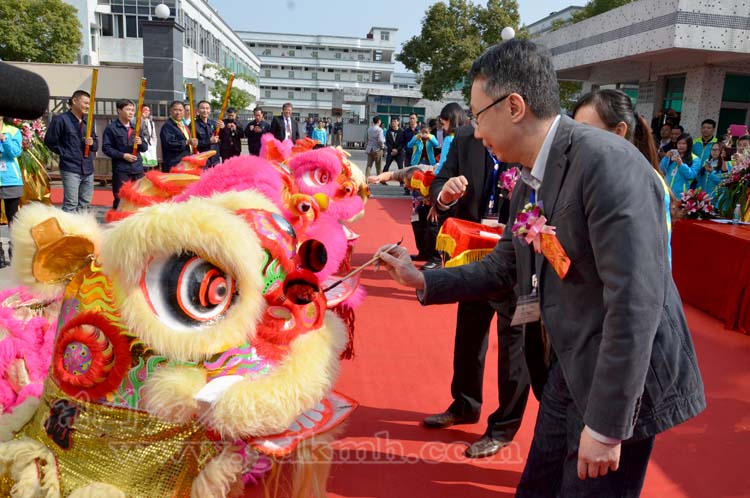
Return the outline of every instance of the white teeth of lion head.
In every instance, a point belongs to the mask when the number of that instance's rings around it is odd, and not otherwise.
[[[237,383],[245,379],[245,377],[241,375],[229,375],[215,378],[206,384],[199,392],[194,395],[194,399],[200,402],[211,404],[216,403],[223,395],[230,388]]]

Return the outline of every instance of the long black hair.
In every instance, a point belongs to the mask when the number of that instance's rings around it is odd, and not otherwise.
[[[610,89],[592,91],[586,94],[579,99],[573,110],[573,117],[580,108],[591,105],[596,111],[599,117],[610,130],[614,130],[620,122],[625,123],[627,130],[624,138],[634,144],[652,165],[655,170],[661,174],[659,168],[659,160],[656,145],[652,131],[646,119],[635,111],[630,97],[622,91]]]
[[[693,140],[692,136],[688,133],[684,133],[679,136],[677,140],[677,145],[681,141],[686,141],[687,147],[685,154],[683,154],[682,159],[683,163],[687,164],[688,166],[692,166],[693,160],[693,155],[692,151],[693,147]]]
[[[449,121],[449,128],[445,136],[454,134],[457,128],[466,123],[466,113],[458,103],[452,102],[444,106],[440,113],[439,119]]]

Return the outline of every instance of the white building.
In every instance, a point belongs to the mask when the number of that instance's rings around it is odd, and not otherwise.
[[[284,103],[289,102],[293,104],[295,115],[300,117],[317,116],[332,116],[334,112],[334,100],[341,104],[344,117],[362,117],[367,91],[375,89],[392,89],[391,79],[395,66],[396,28],[373,27],[365,38],[318,35],[287,34],[246,31],[238,31],[239,36],[260,59],[260,94],[259,105],[266,111],[279,114]]]
[[[681,125],[694,136],[699,135],[701,121],[708,118],[718,121],[720,133],[724,133],[730,124],[750,124],[750,9],[747,0],[708,1],[704,0],[639,0],[576,24],[543,34],[534,40],[550,48],[559,79],[584,81],[584,91],[605,85],[630,86],[637,99],[636,110],[644,116],[653,116],[658,110],[671,108],[681,113]]]
[[[65,0],[78,9],[80,22],[83,29],[83,43],[79,59],[79,64],[108,65],[143,65],[143,44],[141,28],[142,22],[155,19],[154,12],[156,5],[163,3],[170,7],[172,19],[184,28],[182,63],[185,82],[195,84],[196,99],[206,98],[213,85],[214,71],[205,67],[212,64],[225,67],[234,73],[252,76],[257,81],[260,69],[260,61],[206,0]],[[259,95],[259,85],[235,80],[236,87],[247,91],[257,99]]]
[[[391,81],[392,85],[394,89],[411,90],[419,90],[419,85],[417,81],[417,74],[410,72],[404,72],[402,73],[393,73]]]
[[[552,30],[555,24],[558,23],[570,20],[574,14],[584,9],[583,7],[577,6],[569,6],[557,12],[551,12],[548,16],[537,21],[527,26],[526,27],[530,35],[534,37]]]

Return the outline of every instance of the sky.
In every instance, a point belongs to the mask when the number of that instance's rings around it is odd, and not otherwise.
[[[208,0],[226,22],[235,30],[259,31],[302,34],[365,37],[371,27],[376,26],[398,28],[397,42],[398,46],[421,31],[421,21],[427,8],[436,0],[379,0],[375,2],[355,0]],[[522,24],[527,25],[571,5],[584,5],[587,0],[518,0]]]

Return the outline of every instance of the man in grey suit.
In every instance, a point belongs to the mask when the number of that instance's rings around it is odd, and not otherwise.
[[[551,346],[543,364],[548,369],[530,453],[515,496],[520,497],[636,497],[640,494],[655,435],[693,417],[706,408],[703,386],[691,338],[667,259],[667,229],[663,211],[663,188],[636,147],[616,135],[579,124],[559,114],[558,84],[548,53],[527,40],[514,40],[489,48],[473,65],[471,99],[475,136],[505,161],[523,164],[522,179],[514,190],[510,208],[512,219],[528,201],[543,203],[543,209],[571,263],[567,274],[561,279],[547,260],[507,229],[493,252],[482,261],[461,267],[422,272],[416,270],[402,247],[380,255],[393,277],[402,284],[414,287],[424,305],[476,299],[499,299],[515,287],[519,296],[530,296],[526,311],[539,311]],[[448,204],[460,198],[466,183],[459,177],[443,188],[441,203]]]

